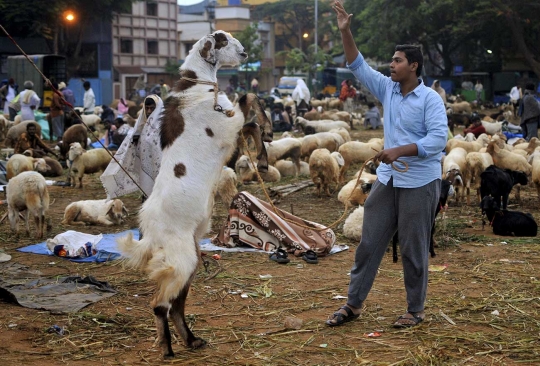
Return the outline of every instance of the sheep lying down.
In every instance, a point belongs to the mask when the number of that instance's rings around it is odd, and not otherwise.
[[[111,226],[112,225],[118,225],[122,224],[124,218],[127,216],[128,212],[121,200],[117,199],[109,200],[104,199],[100,200],[88,200],[73,202],[66,207],[64,214],[64,219],[61,223],[64,225],[86,225],[90,224]]]

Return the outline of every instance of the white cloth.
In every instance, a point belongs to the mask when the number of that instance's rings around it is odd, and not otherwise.
[[[511,100],[515,102],[517,102],[520,98],[520,94],[519,90],[517,86],[514,86],[511,90],[509,95]]]
[[[293,91],[292,94],[292,99],[299,105],[303,99],[309,106],[310,98],[310,92],[307,86],[303,80],[302,79],[298,79],[297,81],[297,85]]]
[[[159,171],[162,155],[160,140],[161,115],[163,110],[163,100],[156,95],[151,95],[146,98],[152,98],[156,103],[156,108],[150,116],[146,117],[144,110],[140,115],[134,127],[129,132],[115,155],[115,157],[121,165],[129,174],[133,180],[126,174],[114,160],[111,161],[103,174],[100,178],[107,193],[107,198],[111,199],[135,192],[139,190],[136,183],[141,187],[145,195],[149,196],[152,192],[155,180]],[[136,131],[140,131],[140,137],[137,144],[132,143],[132,138]]]
[[[79,232],[71,230],[65,232],[57,235],[52,239],[47,239],[46,243],[47,249],[54,253],[54,247],[58,245],[63,245],[63,249],[67,251],[66,257],[78,257],[80,254],[79,250],[84,247],[86,243],[90,243],[93,249],[97,250],[97,245],[103,237],[103,234],[93,235]]]
[[[85,109],[85,113],[94,113],[95,103],[95,96],[93,91],[90,87],[84,94],[83,102],[83,106]]]
[[[6,100],[4,104],[4,114],[10,115],[9,114],[9,103],[16,97],[15,89],[10,85],[7,86],[7,91]]]
[[[20,93],[19,99],[21,106],[21,115],[22,121],[31,120],[35,120],[34,110],[30,108],[32,106],[39,107],[40,103],[40,99],[34,91],[29,89],[26,89]]]

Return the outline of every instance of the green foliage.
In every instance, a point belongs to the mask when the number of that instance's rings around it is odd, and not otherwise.
[[[313,73],[319,69],[322,69],[326,63],[331,61],[331,56],[323,50],[319,48],[316,55],[314,51],[314,45],[310,45],[306,54],[302,50],[295,48],[289,51],[282,51],[277,53],[276,56],[286,56],[285,62],[286,68],[291,71],[293,70],[298,72]]]
[[[246,59],[245,63],[253,63],[261,60],[262,58],[263,45],[258,41],[258,23],[253,23],[242,31],[238,33],[234,34],[234,37],[239,40],[244,47],[246,53],[248,54],[248,58]]]

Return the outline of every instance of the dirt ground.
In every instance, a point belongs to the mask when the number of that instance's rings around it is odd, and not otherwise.
[[[43,276],[90,275],[101,281],[107,281],[119,292],[114,296],[88,306],[75,314],[54,314],[0,301],[0,353],[3,365],[158,365],[169,363],[204,365],[494,365],[540,364],[540,239],[534,238],[496,237],[488,226],[483,230],[481,214],[474,196],[470,207],[451,200],[445,220],[439,217],[437,227],[437,256],[429,260],[436,270],[430,273],[425,321],[418,327],[402,330],[392,328],[391,324],[406,310],[401,262],[393,264],[390,252],[385,255],[373,287],[359,319],[342,327],[328,328],[323,321],[345,301],[350,271],[357,243],[342,237],[342,224],[335,230],[340,244],[349,245],[349,250],[320,259],[318,264],[309,264],[296,257],[284,266],[270,261],[265,253],[221,253],[219,264],[212,262],[208,274],[202,267],[189,294],[186,311],[194,333],[208,341],[207,348],[189,351],[178,338],[174,338],[175,360],[164,362],[155,343],[155,327],[149,303],[154,285],[142,274],[123,267],[121,260],[99,264],[78,264],[56,257],[22,253],[15,249],[37,242],[23,235],[17,240],[5,222],[0,227],[0,247],[12,256],[12,261],[42,272]],[[75,200],[105,198],[98,176],[84,177],[86,185],[83,189],[50,186],[52,204],[49,213],[53,226],[48,238],[70,229],[94,234],[120,231],[136,227],[136,214],[140,201],[139,195],[130,195],[123,199],[131,213],[123,227],[65,227],[60,224],[65,206]],[[344,208],[334,195],[330,198],[318,198],[311,187],[285,197],[278,206],[306,219],[328,225],[340,217]],[[511,194],[511,208],[533,213],[536,221],[540,222],[539,201],[533,186],[522,189],[522,201],[519,205]],[[226,216],[226,209],[217,202],[211,235],[216,233]],[[382,131],[366,131],[354,130],[353,139],[365,141],[374,136],[382,136]],[[303,323],[300,329],[285,329],[284,321],[289,315],[301,319]],[[261,188],[257,184],[238,187],[264,199]],[[65,328],[65,335],[46,332],[53,324]],[[288,179],[268,186],[288,184],[296,179]],[[209,278],[220,266],[221,272],[213,278]],[[0,205],[0,214],[7,209]]]

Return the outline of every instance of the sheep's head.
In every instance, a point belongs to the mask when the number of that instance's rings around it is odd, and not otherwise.
[[[72,161],[74,160],[79,156],[86,152],[82,147],[80,143],[76,142],[70,144],[70,148],[68,154],[68,159]]]
[[[107,211],[107,215],[110,219],[112,221],[116,223],[117,224],[122,224],[124,218],[128,216],[128,212],[122,201],[118,199],[115,199],[109,202],[110,206],[109,210]]]
[[[39,172],[42,173],[49,171],[51,169],[49,165],[47,164],[43,158],[34,158],[33,160],[33,164],[34,170]]]
[[[223,31],[219,30],[202,38],[195,44],[193,48],[203,60],[212,65],[218,67],[223,65],[236,66],[245,60],[248,56],[242,44],[230,34]],[[191,50],[189,55],[192,55]]]

